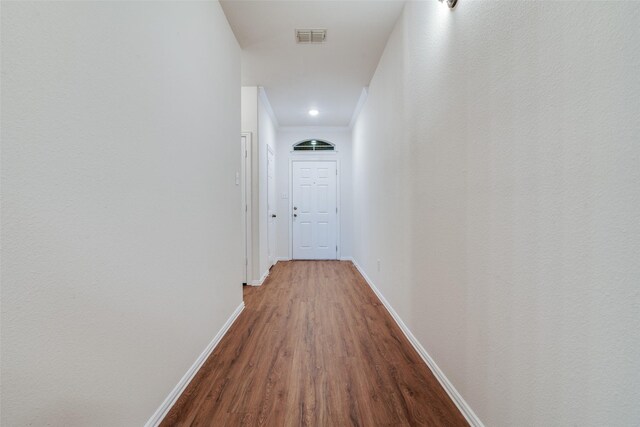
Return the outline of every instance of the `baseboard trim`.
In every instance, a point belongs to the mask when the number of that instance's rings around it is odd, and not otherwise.
[[[355,260],[351,259],[353,264],[363,277],[367,283],[380,300],[415,349],[430,369],[449,396],[472,427],[484,427],[483,423],[445,375],[422,345],[403,321],[400,317],[359,264]]]
[[[351,257],[342,257],[338,260],[343,261],[349,261],[355,264],[355,262],[353,258]]]
[[[270,270],[267,270],[259,280],[254,280],[249,283],[249,285],[254,286],[261,286],[264,282],[268,276],[270,272]]]
[[[277,257],[276,263],[281,261],[283,262],[287,261],[291,261],[291,259],[287,257],[279,257],[278,259]]]
[[[245,306],[243,301],[231,315],[213,339],[204,350],[189,369],[160,406],[147,422],[144,427],[154,427],[158,426],[184,391],[193,378],[213,351],[243,310]]]

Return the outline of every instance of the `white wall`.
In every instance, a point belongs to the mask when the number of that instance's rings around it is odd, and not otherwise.
[[[275,145],[277,122],[274,116],[266,94],[263,88],[254,86],[241,87],[242,95],[242,132],[252,132],[252,262],[250,283],[260,284],[270,268],[268,256],[268,243],[267,226],[268,222],[267,201],[267,146],[270,146],[277,158]]]
[[[253,86],[247,87],[243,86],[241,89],[241,127],[243,132],[251,132],[254,138],[258,131],[258,87]]]
[[[317,127],[280,127],[277,136],[276,173],[278,218],[277,223],[277,251],[279,259],[289,259],[289,249],[291,242],[289,232],[289,218],[291,214],[289,204],[290,182],[289,184],[290,160],[293,155],[297,158],[309,158],[310,153],[291,153],[293,144],[305,140],[317,138],[335,144],[337,152],[335,156],[340,162],[340,196],[341,207],[339,212],[341,233],[340,238],[340,257],[349,259],[352,255],[352,193],[351,166],[352,162],[351,151],[351,131],[347,128]],[[331,154],[321,154],[325,156],[334,156]]]
[[[144,425],[241,302],[240,269],[240,192],[233,179],[239,169],[240,93],[240,49],[217,2],[2,2],[2,367],[1,425]]]
[[[640,2],[460,2],[453,12],[432,1],[408,3],[393,33],[370,86],[369,96],[354,129],[354,257],[484,423],[491,426],[636,425],[640,422],[640,334],[640,144],[640,48]]]

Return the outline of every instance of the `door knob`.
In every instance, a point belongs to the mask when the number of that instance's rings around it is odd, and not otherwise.
[[[294,213],[293,216],[296,217],[297,217],[297,214]]]
[[[296,210],[297,210],[297,207],[294,206],[293,209]]]
[[[271,216],[272,218],[276,218],[276,214],[272,214]]]

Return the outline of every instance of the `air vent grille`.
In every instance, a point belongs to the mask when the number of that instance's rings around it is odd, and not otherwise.
[[[324,43],[326,40],[326,29],[295,29],[296,42],[303,44],[316,43]]]

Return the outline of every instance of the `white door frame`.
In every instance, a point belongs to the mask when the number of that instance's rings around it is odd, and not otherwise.
[[[289,212],[288,216],[289,232],[289,247],[288,256],[291,261],[293,258],[293,176],[293,167],[294,163],[307,162],[335,162],[337,174],[336,181],[336,204],[337,208],[336,219],[336,244],[338,248],[336,255],[337,260],[341,260],[340,219],[341,212],[340,197],[340,176],[341,176],[339,159],[335,158],[329,158],[325,156],[311,156],[303,154],[304,158],[300,157],[290,157],[289,162]]]
[[[244,146],[241,147],[241,175],[242,185],[241,189],[242,197],[241,215],[244,220],[243,229],[245,270],[244,279],[246,284],[251,284],[252,280],[252,201],[252,187],[251,189],[252,181],[252,132],[241,132],[241,144],[244,138]]]

